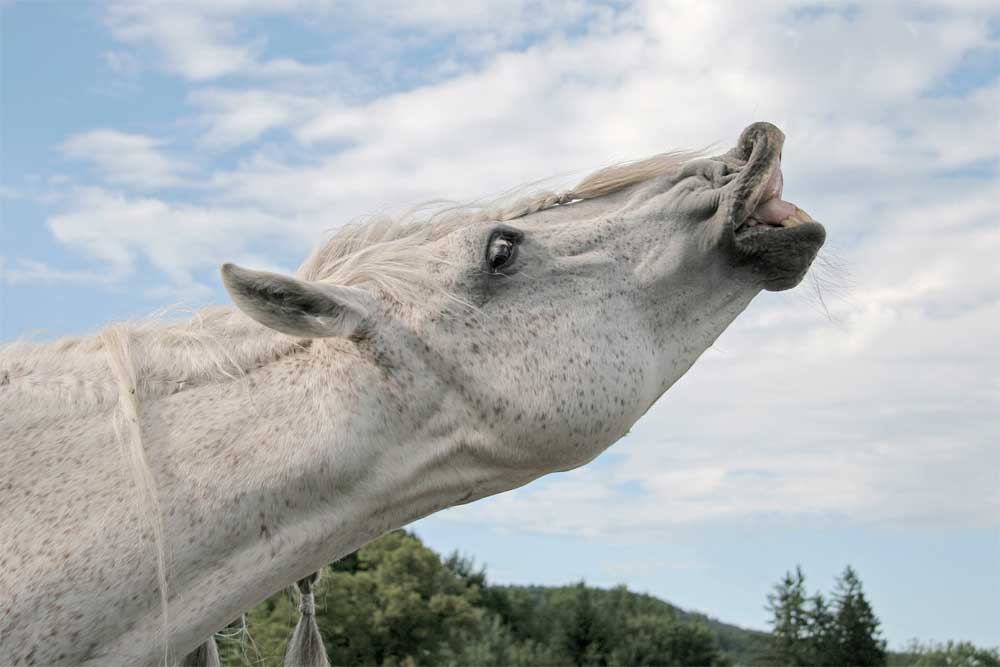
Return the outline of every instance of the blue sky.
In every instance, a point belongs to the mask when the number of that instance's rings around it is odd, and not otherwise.
[[[814,280],[787,294],[763,294],[623,441],[586,468],[547,478],[516,492],[439,514],[416,524],[416,531],[438,550],[462,549],[486,563],[495,582],[625,584],[725,620],[762,629],[765,594],[784,571],[801,563],[811,588],[826,590],[847,563],[858,569],[893,647],[912,637],[1000,643],[996,601],[1000,595],[1000,351],[1000,202],[997,173],[1000,150],[1000,14],[987,3],[746,3],[748,7],[676,2],[594,4],[589,2],[343,3],[276,0],[153,3],[1,2],[0,340],[90,333],[109,320],[140,316],[177,301],[195,305],[225,302],[215,268],[224,261],[291,271],[323,232],[359,215],[438,197],[469,199],[548,176],[579,174],[612,161],[676,148],[725,147],[753,120],[771,120],[785,129],[785,194],[828,226],[827,273],[818,272],[829,317],[816,300]]]

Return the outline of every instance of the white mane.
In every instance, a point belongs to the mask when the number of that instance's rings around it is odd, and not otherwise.
[[[388,298],[405,303],[419,301],[435,286],[429,283],[429,264],[437,260],[424,250],[426,245],[446,236],[463,225],[484,220],[508,221],[576,201],[593,199],[671,172],[698,154],[691,152],[668,152],[642,160],[610,166],[591,174],[572,189],[564,192],[544,191],[525,194],[522,190],[481,205],[448,206],[424,215],[431,207],[420,207],[397,219],[386,216],[375,217],[341,227],[304,262],[298,272],[299,277],[310,280],[320,280],[347,286],[365,284],[376,287]]]
[[[101,411],[112,408],[118,400],[118,381],[108,362],[115,346],[128,348],[116,355],[128,361],[128,375],[135,378],[136,398],[147,399],[168,395],[189,386],[239,377],[251,368],[268,363],[301,347],[303,343],[263,328],[234,308],[216,306],[195,312],[191,319],[171,322],[170,312],[156,318],[127,322],[109,327],[96,336],[70,337],[41,345],[21,340],[0,346],[0,390],[4,405],[15,398],[23,403],[16,412],[24,417],[36,413],[40,419],[51,419],[59,415]]]

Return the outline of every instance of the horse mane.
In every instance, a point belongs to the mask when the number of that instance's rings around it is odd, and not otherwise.
[[[465,225],[486,220],[510,221],[542,211],[600,197],[671,172],[700,153],[676,151],[656,155],[646,159],[612,165],[591,174],[570,190],[558,191],[547,190],[528,192],[521,188],[486,203],[455,205],[444,202],[430,202],[412,209],[397,218],[385,215],[371,217],[340,227],[308,257],[297,273],[300,278],[328,282],[346,286],[365,284],[376,288],[387,298],[403,303],[419,302],[426,299],[428,291],[439,289],[429,281],[430,265],[441,260],[426,252],[426,246],[444,237]]]
[[[0,402],[13,408],[11,401],[17,401],[22,419],[33,414],[42,419],[108,410],[118,402],[121,369],[116,373],[109,364],[109,355],[122,359],[126,374],[133,379],[136,399],[153,399],[175,393],[185,388],[213,382],[237,379],[251,369],[268,363],[302,348],[303,342],[263,328],[235,308],[215,306],[196,311],[169,309],[150,318],[114,324],[91,336],[68,337],[41,344],[21,340],[0,346]],[[177,319],[181,314],[190,314],[191,318]],[[127,348],[127,352],[115,352],[116,348]]]

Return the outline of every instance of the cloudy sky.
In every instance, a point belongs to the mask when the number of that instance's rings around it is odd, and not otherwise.
[[[822,3],[761,1],[752,3],[551,1],[383,2],[276,0],[28,2],[2,1],[2,184],[0,188],[0,340],[89,333],[108,320],[146,314],[166,304],[224,302],[216,268],[223,260],[290,272],[325,231],[357,216],[434,198],[470,199],[552,175],[567,179],[611,162],[675,148],[727,148],[750,121],[771,120],[785,130],[785,195],[828,226],[824,270],[792,292],[762,295],[627,437],[588,467],[422,521],[415,528],[434,548],[473,553],[499,582],[625,584],[728,621],[763,629],[765,594],[786,569],[802,564],[811,589],[826,588],[847,563],[857,567],[893,647],[912,637],[1000,642],[1000,236],[1000,13],[993,2]]]

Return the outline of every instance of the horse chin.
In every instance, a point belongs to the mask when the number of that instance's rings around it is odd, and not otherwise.
[[[802,280],[825,240],[826,230],[819,222],[809,221],[790,227],[775,228],[762,226],[745,227],[736,232],[734,236],[736,251],[739,257],[739,264],[749,270],[751,279],[768,291],[780,291],[793,288]]]

